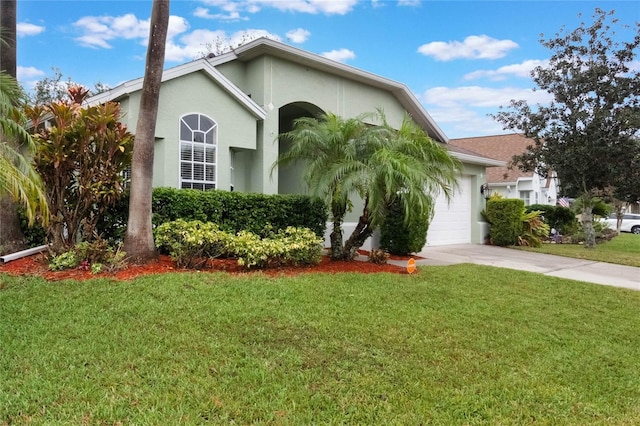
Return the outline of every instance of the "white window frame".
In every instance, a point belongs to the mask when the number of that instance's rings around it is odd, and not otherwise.
[[[186,188],[204,190],[213,190],[217,188],[218,157],[218,124],[211,118],[201,113],[189,113],[180,117],[179,124],[179,153],[178,157],[179,167],[179,188]]]

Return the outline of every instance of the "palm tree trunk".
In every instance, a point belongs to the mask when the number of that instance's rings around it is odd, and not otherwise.
[[[155,133],[160,89],[163,69],[170,8],[170,0],[154,0],[151,15],[149,40],[140,106],[133,151],[129,215],[123,250],[134,259],[143,260],[155,257],[156,253],[152,230],[152,189]]]
[[[367,209],[368,202],[365,200],[365,206],[357,224],[349,239],[345,242],[343,254],[343,260],[351,260],[355,259],[358,249],[363,245],[367,238],[372,236],[374,229],[371,225],[371,217]]]
[[[17,72],[16,46],[17,24],[16,10],[17,0],[2,0],[0,3],[0,27],[2,31],[0,34],[4,43],[0,49],[0,69],[12,77],[16,78]],[[16,205],[9,195],[3,194],[0,198],[0,252],[9,253],[25,248],[24,241],[24,236],[21,229]]]

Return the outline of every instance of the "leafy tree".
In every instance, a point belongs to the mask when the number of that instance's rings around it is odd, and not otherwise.
[[[47,231],[54,253],[61,253],[77,243],[79,239],[90,241],[94,239],[97,221],[109,206],[114,205],[123,192],[123,170],[130,165],[133,137],[119,120],[121,116],[120,105],[110,102],[97,106],[83,107],[82,103],[88,94],[86,89],[76,86],[69,89],[70,100],[63,102],[53,102],[45,107],[37,106],[26,109],[36,132],[33,137],[36,145],[34,164],[46,186],[46,195],[51,212],[50,224]],[[45,114],[52,125],[48,127],[41,126],[41,120]]]
[[[140,110],[137,123],[133,154],[129,215],[124,244],[124,250],[132,257],[138,259],[149,259],[156,255],[155,245],[152,230],[152,189],[155,133],[160,88],[163,69],[170,8],[170,0],[154,0],[152,6],[149,39],[140,105]]]
[[[510,110],[504,110],[493,116],[507,128],[520,131],[535,142],[525,154],[513,158],[522,169],[528,171],[536,170],[545,177],[552,170],[556,171],[565,194],[582,198],[582,218],[585,231],[585,247],[593,247],[595,243],[591,200],[595,193],[609,186],[618,187],[633,166],[633,160],[639,153],[634,138],[640,128],[640,79],[638,71],[632,67],[640,45],[640,24],[636,22],[632,29],[632,40],[627,42],[615,42],[613,26],[618,25],[618,20],[611,17],[614,13],[596,9],[593,24],[587,28],[584,23],[570,33],[562,30],[551,39],[541,40],[541,44],[553,51],[548,66],[534,68],[532,78],[539,88],[553,95],[553,101],[548,105],[529,106],[525,101],[511,101]]]
[[[326,114],[318,118],[301,118],[295,121],[293,130],[279,136],[291,142],[291,149],[281,154],[274,166],[285,165],[295,161],[302,161],[307,163],[303,178],[313,194],[322,196],[328,203],[332,218],[331,247],[331,259],[352,259],[357,250],[382,222],[394,202],[401,201],[404,217],[408,220],[412,214],[420,216],[432,212],[434,195],[442,191],[449,197],[456,185],[455,174],[460,164],[450,157],[444,148],[432,140],[410,118],[405,117],[399,130],[393,129],[387,122],[383,113],[379,112],[376,117],[383,124],[375,126],[365,124],[366,115],[350,119],[343,119],[333,114]],[[352,204],[351,199],[358,195],[365,203],[355,230],[343,245],[342,223]]]
[[[36,82],[33,92],[27,95],[29,105],[47,105],[53,102],[64,101],[68,96],[68,89],[80,85],[73,82],[70,76],[65,81],[61,70],[57,68],[52,68],[54,75],[51,77],[46,77]],[[88,92],[90,96],[109,90],[108,86],[100,81],[94,84],[94,89]]]

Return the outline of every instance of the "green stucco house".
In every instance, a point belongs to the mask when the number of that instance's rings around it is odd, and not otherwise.
[[[446,136],[405,85],[367,72],[269,39],[260,38],[222,55],[199,59],[164,71],[159,103],[154,162],[154,186],[269,193],[299,193],[304,191],[298,168],[270,170],[282,147],[277,135],[290,130],[294,119],[303,116],[314,116],[322,112],[331,112],[344,117],[352,117],[382,108],[391,124],[400,123],[406,111],[434,139],[444,144],[449,143]],[[464,169],[459,181],[460,190],[451,204],[438,199],[435,217],[428,235],[428,244],[482,243],[485,232],[480,212],[485,205],[479,188],[485,181],[485,167],[504,164],[449,145],[451,153],[463,162]],[[124,121],[133,131],[137,120],[143,78],[124,83],[89,99],[90,104],[118,100],[125,114]],[[345,234],[349,233],[349,226],[355,226],[357,215],[354,211],[351,223],[345,223]]]

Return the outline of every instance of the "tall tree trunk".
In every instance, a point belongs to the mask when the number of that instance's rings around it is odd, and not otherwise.
[[[582,218],[582,222],[585,239],[585,248],[594,248],[596,244],[596,240],[595,231],[593,225],[593,199],[588,193],[583,196]]]
[[[124,251],[134,259],[143,260],[155,257],[156,253],[152,230],[152,189],[155,131],[162,74],[164,63],[165,49],[170,11],[170,0],[154,0],[151,14],[149,40],[146,61],[146,65],[133,151],[130,201],[128,221],[124,244]]]
[[[17,61],[16,57],[17,39],[17,0],[0,0],[0,36],[3,41],[0,51],[0,69],[16,79],[17,76]],[[8,253],[25,248],[24,240],[24,236],[21,230],[17,207],[9,195],[4,194],[0,194],[0,252]]]

